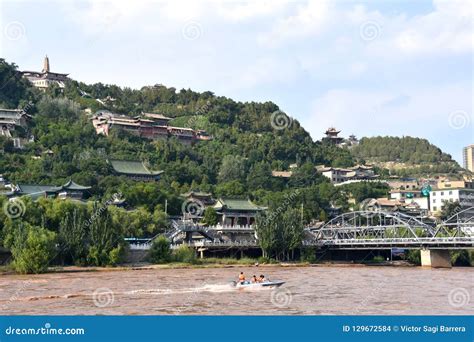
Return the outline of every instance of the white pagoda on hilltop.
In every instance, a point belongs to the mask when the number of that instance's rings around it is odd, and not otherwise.
[[[54,84],[58,85],[62,90],[65,86],[64,82],[68,80],[68,74],[59,73],[51,72],[50,69],[50,65],[48,56],[46,55],[44,59],[43,68],[41,72],[37,71],[22,71],[22,76],[28,79],[33,85],[33,86],[44,90]]]

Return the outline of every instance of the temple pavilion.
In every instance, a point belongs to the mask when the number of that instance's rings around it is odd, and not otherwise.
[[[337,145],[343,142],[344,138],[338,136],[338,135],[341,131],[336,130],[336,128],[332,127],[331,127],[327,129],[325,133],[326,137],[323,138],[324,140],[332,143]]]
[[[216,210],[219,220],[219,224],[223,226],[231,226],[240,225],[244,226],[248,225],[252,225],[255,223],[255,219],[258,213],[262,211],[268,209],[265,207],[261,207],[253,203],[249,200],[225,198],[219,198],[214,206],[215,211]]]
[[[216,201],[213,198],[211,193],[204,192],[198,191],[189,191],[189,192],[181,194],[180,196],[191,202],[200,202],[204,204],[205,206],[209,206],[214,205]]]
[[[118,175],[122,175],[134,180],[141,181],[155,181],[159,180],[161,175],[165,171],[153,171],[148,168],[143,162],[139,161],[113,160],[108,160],[113,169],[114,173]]]
[[[34,199],[37,199],[43,197],[52,198],[71,199],[82,200],[86,198],[91,188],[90,186],[83,186],[78,184],[71,180],[60,186],[47,185],[25,184],[18,184],[12,187],[12,191],[6,194],[7,196],[11,198],[15,197],[28,196]]]

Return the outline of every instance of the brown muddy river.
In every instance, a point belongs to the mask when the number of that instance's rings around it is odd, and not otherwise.
[[[430,269],[414,267],[332,267],[253,267],[231,268],[122,270],[101,272],[76,272],[21,276],[13,275],[0,276],[0,309],[2,315],[153,315],[286,315],[355,314],[412,315],[441,314],[474,315],[474,268]],[[240,270],[244,271],[248,278],[254,274],[264,274],[272,280],[283,280],[287,282],[280,289],[236,290],[229,285],[229,281],[236,278]]]

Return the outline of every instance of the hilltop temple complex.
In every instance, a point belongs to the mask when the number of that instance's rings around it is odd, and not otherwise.
[[[102,134],[108,136],[112,130],[122,130],[134,135],[153,140],[167,139],[175,136],[182,143],[189,143],[202,140],[209,140],[213,139],[203,130],[195,130],[191,128],[169,126],[169,121],[173,119],[160,114],[152,113],[144,113],[140,116],[131,117],[124,115],[103,111],[94,115],[91,119],[97,134]]]
[[[54,84],[59,86],[62,90],[65,86],[64,82],[68,80],[68,74],[52,72],[50,70],[50,64],[48,56],[45,56],[43,64],[43,68],[41,72],[37,71],[21,71],[22,76],[30,81],[34,87],[44,90],[48,88]]]
[[[338,135],[341,131],[333,127],[329,127],[325,132],[325,137],[321,138],[323,142],[328,142],[335,145],[339,147],[343,147],[345,146],[349,147],[357,145],[359,142],[355,135],[350,135],[347,139]]]

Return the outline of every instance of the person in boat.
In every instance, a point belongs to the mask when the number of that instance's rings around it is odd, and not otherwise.
[[[265,276],[262,274],[261,274],[258,280],[259,284],[260,283],[266,282]]]
[[[255,276],[257,275],[253,275],[252,279],[252,283],[258,283],[259,281],[257,277]]]
[[[243,272],[240,272],[240,274],[238,278],[239,280],[237,281],[241,284],[244,284],[245,282],[245,276]]]

